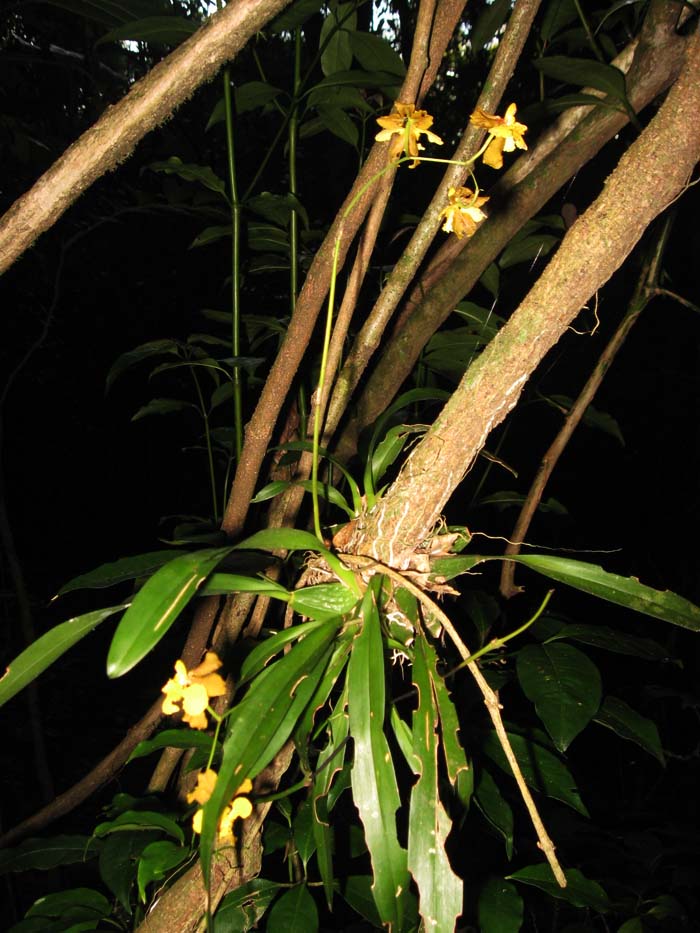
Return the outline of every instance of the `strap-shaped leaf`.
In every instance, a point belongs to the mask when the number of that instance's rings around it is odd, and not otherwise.
[[[211,737],[205,733],[189,728],[184,729],[165,729],[152,739],[142,741],[138,744],[129,757],[129,761],[146,756],[156,751],[166,748],[192,748],[210,751],[212,743]]]
[[[385,686],[384,653],[378,611],[371,586],[366,592],[362,606],[362,629],[355,639],[348,669],[349,722],[355,753],[352,774],[353,797],[365,830],[365,838],[371,858],[374,878],[372,890],[377,908],[383,922],[395,930],[401,930],[403,909],[402,894],[408,887],[407,854],[397,839],[396,815],[400,802],[391,753],[384,732],[385,704]]]
[[[338,628],[329,622],[314,628],[285,655],[260,673],[241,702],[235,707],[230,717],[228,733],[224,743],[223,759],[214,791],[204,809],[200,851],[204,875],[208,877],[219,816],[245,778],[254,776],[268,764],[286,741],[313,694],[324,672]]]
[[[316,844],[316,859],[328,906],[331,910],[335,886],[332,855],[333,851],[333,831],[330,824],[328,795],[335,775],[343,769],[349,724],[346,711],[347,686],[336,705],[327,725],[328,740],[319,757],[315,772],[311,799],[314,810],[313,830]]]
[[[273,580],[265,577],[252,577],[247,575],[228,573],[213,573],[199,591],[201,596],[241,592],[262,594],[288,602],[291,596],[290,592],[280,584]]]
[[[35,641],[9,664],[4,675],[0,680],[0,707],[34,679],[70,648],[108,617],[128,607],[128,603],[118,605],[98,610],[76,617],[58,625]]]
[[[213,570],[230,551],[231,547],[221,548],[211,548],[179,556],[162,567],[151,577],[137,594],[121,621],[112,640],[107,658],[107,673],[110,678],[116,678],[128,672],[147,655],[166,633]]]
[[[432,570],[435,575],[448,579],[470,570],[479,563],[489,560],[510,560],[524,565],[552,579],[616,604],[694,631],[700,631],[700,607],[671,591],[659,591],[643,584],[633,577],[626,577],[606,571],[598,565],[556,556],[533,554],[494,558],[489,556],[469,555],[458,555],[434,560]]]
[[[96,589],[105,588],[143,576],[148,576],[175,557],[176,553],[171,549],[157,551],[126,557],[100,566],[93,570],[75,577],[60,588],[53,600],[73,590],[87,588]]]
[[[280,528],[270,528],[258,532],[234,547],[237,548],[272,550],[310,550],[317,551],[326,561],[339,578],[355,595],[358,600],[361,595],[361,591],[353,573],[344,566],[336,555],[323,546],[317,537],[309,532],[296,529]]]
[[[416,639],[413,669],[413,679],[418,691],[418,706],[413,715],[413,751],[420,763],[420,772],[418,780],[412,789],[409,816],[408,853],[408,867],[416,882],[419,893],[419,909],[426,929],[453,930],[462,909],[463,883],[452,870],[445,849],[445,842],[450,831],[452,823],[439,797],[438,782],[438,753],[439,739],[437,731],[439,717],[431,674],[435,658],[429,656],[433,650],[419,634]]]

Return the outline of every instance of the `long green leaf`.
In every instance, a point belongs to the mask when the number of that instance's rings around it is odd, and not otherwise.
[[[602,686],[599,670],[585,654],[572,646],[558,643],[543,645],[528,645],[519,651],[517,657],[517,675],[525,694],[535,705],[537,712],[559,751],[563,752],[595,715],[601,702]]]
[[[219,816],[245,778],[254,776],[267,765],[289,737],[299,717],[303,712],[324,672],[337,631],[337,625],[326,623],[311,631],[285,655],[262,671],[230,716],[222,763],[214,791],[204,810],[200,850],[204,875],[208,877]]]
[[[287,602],[291,599],[291,594],[285,587],[273,580],[265,577],[253,577],[246,575],[222,572],[220,573],[213,573],[199,591],[200,596],[234,593],[238,592],[245,593],[255,593],[272,597]]]
[[[323,882],[326,900],[331,910],[335,885],[332,857],[333,847],[333,831],[330,823],[329,812],[330,807],[328,795],[335,775],[343,769],[349,726],[348,717],[346,713],[347,689],[345,687],[327,724],[328,741],[319,756],[315,772],[311,798],[315,816],[313,827],[316,845],[316,855],[319,872]]]
[[[636,578],[623,576],[606,571],[598,565],[556,556],[542,555],[521,555],[504,558],[479,555],[456,555],[435,560],[432,565],[433,574],[449,579],[470,570],[479,563],[491,560],[510,560],[524,565],[552,579],[621,606],[694,631],[700,631],[700,607],[673,592],[656,590],[639,582]]]
[[[129,761],[145,756],[165,748],[195,748],[210,751],[212,742],[211,736],[193,729],[168,729],[161,732],[152,739],[142,741],[138,744],[129,757]]]
[[[672,591],[660,591],[640,583],[636,578],[623,576],[605,571],[600,566],[567,558],[544,555],[518,556],[517,561],[546,576],[608,601],[694,631],[700,631],[700,608]]]
[[[352,770],[353,798],[363,824],[373,869],[374,880],[372,889],[375,902],[383,922],[398,931],[402,926],[403,904],[401,894],[408,889],[407,852],[400,846],[397,836],[396,815],[400,802],[391,753],[384,733],[385,691],[384,653],[378,611],[371,587],[366,591],[362,606],[362,628],[354,642],[348,669],[348,696],[350,731],[354,741],[354,762]]]
[[[412,680],[418,689],[418,706],[413,715],[413,753],[420,763],[420,775],[412,790],[409,815],[408,852],[407,864],[419,890],[419,909],[426,929],[453,930],[462,909],[463,883],[452,870],[445,849],[445,842],[453,824],[439,798],[438,781],[438,709],[434,693],[431,673],[435,660],[433,650],[421,634],[416,638]]]
[[[339,578],[355,595],[358,600],[362,595],[357,581],[353,573],[346,568],[337,557],[324,546],[315,535],[302,530],[283,528],[270,528],[258,532],[234,547],[237,548],[272,550],[313,550],[318,552],[326,561]]]
[[[232,549],[232,547],[204,549],[200,551],[179,556],[158,570],[136,595],[131,605],[118,626],[109,649],[107,663],[107,672],[110,679],[121,676],[130,670],[149,653],[162,638],[213,570]]]
[[[34,679],[70,648],[108,617],[127,608],[130,603],[124,603],[119,605],[98,610],[76,617],[58,625],[35,641],[9,664],[4,675],[0,680],[0,707]]]
[[[54,599],[74,590],[86,588],[96,589],[108,587],[143,576],[148,576],[178,555],[171,549],[157,551],[126,557],[100,566],[93,570],[72,579],[60,588]]]

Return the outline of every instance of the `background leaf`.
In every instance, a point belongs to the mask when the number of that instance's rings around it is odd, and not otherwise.
[[[515,886],[504,879],[493,877],[485,882],[480,891],[477,908],[480,933],[518,933],[523,922],[524,908],[523,901]]]
[[[517,674],[524,693],[535,705],[537,712],[559,751],[564,752],[571,742],[590,721],[598,710],[602,694],[602,685],[598,669],[585,654],[571,646],[563,644],[548,644],[543,646],[527,645],[517,653]]]
[[[604,699],[603,704],[594,718],[596,722],[612,730],[619,736],[624,739],[635,743],[658,760],[660,764],[665,765],[665,760],[657,727],[654,721],[643,716],[634,710],[622,700],[616,697],[609,696]]]
[[[597,882],[587,879],[578,869],[569,869],[565,871],[567,882],[567,888],[561,888],[555,879],[548,864],[542,863],[523,868],[511,874],[507,878],[537,887],[552,897],[563,900],[577,907],[589,907],[601,913],[606,913],[610,906],[607,895],[602,887]]]
[[[305,884],[298,884],[283,894],[274,904],[269,914],[266,926],[266,930],[270,933],[315,933],[318,929],[318,912],[314,901]]]

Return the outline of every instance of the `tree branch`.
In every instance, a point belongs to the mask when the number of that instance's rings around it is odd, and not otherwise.
[[[623,262],[652,220],[682,193],[700,154],[700,125],[692,115],[700,104],[700,34],[689,39],[682,71],[656,116],[622,158],[595,203],[572,225],[555,256],[513,316],[473,364],[426,435],[408,458],[398,479],[368,517],[363,528],[356,527],[347,550],[368,555],[399,569],[406,566],[414,549],[427,537],[451,494],[459,484],[493,428],[501,422],[518,401],[524,385],[548,350],[554,346],[589,298],[602,286]]]
[[[597,362],[593,371],[567,415],[563,426],[544,455],[519,514],[505,551],[506,555],[519,554],[533,517],[552,473],[571,437],[581,421],[633,325],[654,295],[664,250],[673,220],[669,215],[654,245],[654,253],[645,263],[626,313]],[[515,562],[504,561],[501,572],[500,590],[505,599],[521,593],[521,588],[514,585]]]
[[[416,304],[400,332],[393,334],[358,400],[356,416],[345,430],[338,444],[338,454],[345,460],[354,450],[359,432],[376,419],[409,376],[425,344],[452,312],[457,303],[470,292],[490,263],[494,261],[516,232],[628,122],[627,116],[617,111],[594,110],[562,140],[562,130],[556,128],[546,134],[537,146],[514,165],[490,192],[489,216],[451,265],[449,272]],[[628,78],[628,96],[634,110],[639,112],[672,83],[678,74],[685,41],[674,33],[674,19],[669,17],[669,4],[657,4],[651,8],[643,27]],[[569,127],[569,117],[565,113],[555,126]],[[541,157],[540,144],[549,155]]]
[[[0,275],[40,236],[53,225],[65,211],[94,181],[126,159],[144,136],[162,122],[203,83],[211,79],[225,62],[234,57],[251,37],[288,4],[289,0],[237,0],[215,15],[194,35],[180,46],[136,84],[121,102],[107,109],[101,118],[72,145],[33,186],[30,190],[16,201],[0,221]]]

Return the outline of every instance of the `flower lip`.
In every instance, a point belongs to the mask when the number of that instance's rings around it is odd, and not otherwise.
[[[524,150],[528,148],[523,136],[527,130],[527,126],[516,121],[515,116],[518,108],[514,102],[508,106],[504,117],[488,113],[480,108],[476,109],[469,118],[472,125],[488,130],[491,140],[484,153],[483,159],[484,163],[496,169],[502,168],[503,163],[503,151],[510,152],[518,148]]]
[[[382,129],[375,137],[376,142],[390,142],[389,153],[389,160],[394,161],[405,155],[414,159],[409,168],[415,168],[419,162],[419,152],[424,148],[419,141],[421,135],[425,135],[429,141],[439,145],[443,144],[443,140],[429,129],[433,123],[433,117],[424,110],[416,110],[414,103],[406,104],[395,101],[394,110],[390,115],[377,118],[377,122]]]
[[[175,661],[175,676],[164,685],[161,692],[165,694],[161,710],[166,715],[182,712],[184,721],[196,729],[204,729],[208,726],[205,711],[211,698],[225,695],[226,689],[224,679],[216,672],[223,664],[214,652],[209,651],[202,662],[195,668],[189,671],[182,660]]]
[[[481,210],[481,206],[490,199],[486,196],[479,196],[467,187],[451,187],[448,192],[448,204],[440,214],[445,220],[442,228],[444,232],[453,233],[461,240],[464,236],[470,237],[476,232],[478,224],[486,218],[486,214]]]
[[[253,813],[253,804],[245,795],[250,794],[253,789],[252,781],[247,777],[235,792],[230,804],[225,807],[219,819],[218,830],[218,838],[220,842],[235,844],[236,840],[233,831],[233,825],[236,819],[247,819]],[[188,803],[198,802],[201,806],[192,817],[192,825],[195,833],[201,834],[203,817],[203,807],[211,797],[217,781],[217,773],[210,768],[198,774],[196,788],[186,796]]]

